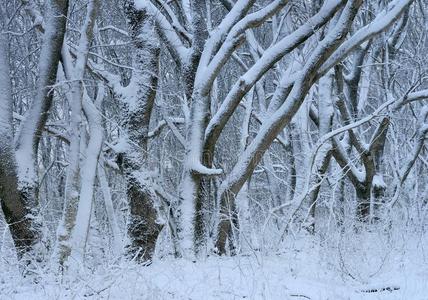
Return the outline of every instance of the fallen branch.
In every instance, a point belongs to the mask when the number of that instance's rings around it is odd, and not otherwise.
[[[396,291],[400,289],[400,287],[396,286],[388,286],[386,287],[381,287],[375,288],[377,287],[368,288],[360,290],[357,292],[364,293],[374,293],[387,291],[390,292]]]
[[[301,294],[289,294],[290,297],[298,297],[307,299],[311,299],[311,298],[305,295]]]

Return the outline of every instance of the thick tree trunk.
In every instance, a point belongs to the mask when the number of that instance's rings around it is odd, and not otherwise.
[[[207,91],[202,94],[201,87],[205,82],[207,74],[205,74],[207,61],[210,57],[205,57],[205,60],[201,61],[208,38],[208,30],[206,20],[207,8],[203,1],[193,1],[192,6],[191,29],[193,33],[192,47],[187,65],[182,66],[181,72],[185,79],[185,91],[190,107],[190,118],[186,135],[186,164],[181,183],[179,216],[180,222],[178,231],[180,238],[182,255],[192,258],[195,254],[199,255],[203,247],[206,243],[206,229],[204,207],[208,207],[211,200],[212,202],[212,179],[201,171],[201,169],[211,168],[213,163],[213,152],[210,146],[204,146],[205,131],[210,116],[211,96],[210,91]],[[213,88],[211,83],[209,90]]]
[[[209,203],[213,200],[212,196],[213,196],[211,189],[212,189],[212,179],[208,177],[202,177],[196,180],[199,182],[198,194],[195,200],[195,208],[194,231],[194,246],[195,254],[198,255],[202,250],[206,244],[206,223],[207,211],[206,209]]]
[[[68,7],[68,0],[51,0],[46,4],[45,27],[39,60],[39,71],[37,85],[37,92],[25,119],[20,126],[17,136],[16,154],[13,153],[12,145],[13,145],[11,121],[12,113],[12,97],[2,92],[2,96],[8,97],[4,103],[10,107],[8,115],[4,120],[10,120],[10,127],[7,134],[1,137],[8,140],[1,144],[6,148],[2,153],[2,167],[4,178],[0,188],[3,192],[2,206],[6,220],[10,224],[11,232],[20,257],[25,253],[31,251],[40,238],[39,226],[31,216],[37,215],[37,156],[39,142],[47,120],[53,97],[51,86],[56,83],[57,70],[66,27],[66,19]],[[2,69],[4,77],[1,81],[4,89],[10,83],[8,68],[6,35],[2,35],[4,40],[0,41],[2,47],[1,59],[4,60]]]
[[[127,193],[130,209],[131,219],[128,229],[128,233],[132,243],[129,246],[129,252],[136,261],[143,263],[147,263],[151,261],[154,253],[158,236],[163,226],[157,222],[157,211],[155,208],[154,195],[147,191],[146,191],[144,186],[141,186],[137,179],[128,176]]]
[[[0,34],[0,131],[0,200],[3,213],[6,221],[9,225],[10,232],[17,250],[18,257],[21,258],[23,254],[30,251],[39,238],[36,225],[34,221],[30,216],[32,211],[24,194],[20,193],[18,184],[19,184],[15,157],[15,153],[13,147],[12,108],[12,98],[8,56],[8,42],[6,34]]]
[[[128,248],[128,253],[140,263],[150,263],[154,254],[157,238],[163,226],[158,220],[157,197],[152,185],[153,180],[148,173],[149,168],[148,143],[148,136],[150,120],[154,104],[158,82],[160,49],[157,35],[153,33],[154,25],[150,17],[145,10],[136,9],[133,1],[125,1],[125,10],[128,20],[133,44],[135,51],[133,62],[135,68],[128,88],[128,93],[122,96],[125,106],[124,126],[129,140],[127,149],[124,154],[124,169],[127,182],[127,193],[130,210],[130,221],[128,232],[131,242]]]
[[[6,149],[6,147],[2,147],[0,155],[0,197],[2,210],[6,221],[9,225],[9,229],[17,251],[18,258],[31,251],[34,244],[39,240],[38,225],[31,216],[32,211],[27,204],[26,197],[18,192],[18,180],[15,168],[15,164],[13,156],[13,149]],[[3,136],[0,142],[1,144],[7,139]],[[10,141],[5,142],[10,145]]]
[[[19,182],[18,188],[24,203],[36,214],[34,211],[38,202],[36,193],[37,189],[37,155],[39,142],[48,117],[53,98],[54,93],[51,86],[56,83],[58,64],[60,59],[66,26],[66,20],[68,8],[68,0],[51,0],[46,4],[45,23],[45,27],[39,60],[39,70],[37,86],[37,93],[35,98],[31,105],[26,118],[21,124],[18,134],[16,152],[18,170]]]

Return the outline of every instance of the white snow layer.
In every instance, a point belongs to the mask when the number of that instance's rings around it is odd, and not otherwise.
[[[37,284],[30,278],[21,278],[9,257],[12,248],[1,247],[0,299],[203,299],[266,299],[325,300],[329,299],[340,300],[396,300],[400,299],[413,300],[421,300],[428,299],[426,291],[428,279],[427,248],[427,234],[407,233],[391,244],[385,243],[386,238],[374,233],[367,233],[347,238],[348,233],[338,239],[330,239],[320,244],[313,236],[307,236],[298,240],[288,239],[282,251],[267,256],[260,252],[251,252],[233,257],[211,257],[195,262],[184,259],[165,258],[155,260],[151,266],[144,267],[123,261],[113,265],[101,264],[94,269],[88,269],[63,280],[40,269],[41,278]]]

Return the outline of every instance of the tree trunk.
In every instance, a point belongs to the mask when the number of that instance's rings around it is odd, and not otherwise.
[[[332,71],[330,71],[319,80],[318,91],[319,124],[319,133],[320,139],[331,131],[333,120],[334,111],[333,108],[333,81],[334,75]],[[309,214],[311,219],[308,227],[311,234],[315,233],[315,224],[316,202],[318,198],[322,182],[328,169],[329,163],[332,156],[331,149],[331,141],[323,145],[320,150],[317,158],[315,162],[315,177],[313,180],[312,185],[316,185],[315,189],[309,194]]]
[[[39,236],[36,224],[31,216],[32,211],[24,194],[20,193],[19,184],[14,149],[13,150],[12,106],[12,99],[8,53],[8,42],[6,34],[1,34],[0,37],[0,130],[0,198],[2,210],[6,221],[9,225],[10,232],[17,251],[18,259],[31,250],[33,246],[38,240]]]
[[[328,168],[332,155],[329,150],[323,157],[321,163],[313,181],[312,180],[312,185],[316,185],[315,189],[312,190],[309,195],[309,204],[310,206],[309,211],[309,215],[311,219],[310,223],[308,227],[310,233],[314,234],[315,232],[316,203],[318,199],[320,188],[321,190],[321,184],[325,176],[326,171],[327,172]]]
[[[370,186],[363,186],[365,187],[357,188],[356,191],[357,199],[357,203],[356,216],[358,221],[363,222],[368,222],[370,215],[370,198],[371,190]]]
[[[231,251],[231,254],[235,254],[234,252],[234,248],[231,232],[232,234],[232,226],[238,226],[238,221],[235,200],[236,195],[229,191],[223,194],[220,200],[220,221],[218,225],[217,241],[215,245],[216,251],[219,255],[225,255],[227,252],[226,244],[229,240],[229,247]]]
[[[146,263],[150,263],[154,254],[157,238],[163,226],[157,222],[157,211],[155,208],[154,199],[154,195],[144,189],[146,188],[140,185],[137,178],[132,178],[128,175],[127,193],[130,209],[131,220],[128,229],[128,233],[132,243],[129,246],[129,253],[137,262]]]
[[[98,164],[97,169],[97,176],[101,190],[103,195],[104,201],[107,217],[111,232],[112,236],[112,245],[113,255],[117,256],[121,253],[122,249],[121,236],[113,204],[112,197],[107,177],[105,170],[104,159],[101,152],[100,162],[103,164]]]
[[[83,132],[82,117],[82,106],[85,86],[83,82],[88,56],[90,44],[92,42],[93,32],[98,10],[99,0],[92,0],[88,2],[84,22],[81,28],[79,43],[79,48],[75,64],[66,46],[63,47],[62,60],[65,75],[67,80],[71,81],[70,97],[68,98],[71,109],[70,124],[70,137],[69,162],[65,190],[64,208],[63,217],[59,226],[58,233],[58,243],[56,251],[58,256],[58,261],[61,266],[66,262],[72,250],[71,239],[72,232],[76,224],[76,218],[81,199],[80,200],[81,185],[87,185],[87,182],[81,181],[82,177],[80,162],[80,156],[81,150],[85,148]],[[96,170],[91,170],[94,174]]]
[[[12,235],[17,244],[20,249],[19,252],[29,252],[40,237],[38,226],[35,221],[29,219],[28,214],[37,215],[36,209],[38,204],[37,193],[37,155],[39,142],[48,117],[53,97],[52,85],[56,83],[57,72],[66,26],[66,19],[68,8],[68,0],[50,0],[46,5],[45,23],[46,27],[43,37],[39,61],[39,70],[36,96],[27,113],[27,117],[23,120],[17,133],[17,141],[15,159],[17,168],[15,172],[10,173],[9,176],[13,173],[17,174],[17,180],[9,178],[10,185],[8,189],[18,188],[16,192],[10,191],[15,207],[8,205],[6,199],[4,205],[6,219],[11,221],[20,223],[19,228],[12,228]],[[1,55],[3,59],[7,56]]]
[[[103,133],[102,122],[100,112],[101,104],[104,97],[104,90],[101,86],[97,92],[98,94],[94,105],[85,90],[84,94],[83,107],[88,123],[89,131],[89,138],[85,153],[85,159],[82,166],[81,175],[80,199],[78,205],[76,215],[75,225],[71,233],[70,242],[71,248],[71,254],[73,261],[83,264],[88,237],[94,198],[95,183],[98,163],[103,141]]]
[[[154,254],[157,238],[164,225],[159,223],[156,194],[152,187],[153,179],[147,171],[149,170],[148,141],[149,126],[158,84],[159,64],[159,41],[157,35],[153,33],[154,25],[150,17],[145,10],[136,9],[133,1],[126,1],[125,8],[135,52],[133,59],[134,69],[130,84],[126,87],[129,91],[121,97],[125,104],[124,126],[129,140],[127,149],[124,154],[124,169],[127,182],[127,193],[130,210],[130,221],[128,232],[131,242],[128,248],[129,254],[139,262],[144,263],[150,263]]]

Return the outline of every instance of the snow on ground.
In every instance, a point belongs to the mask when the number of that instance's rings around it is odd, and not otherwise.
[[[21,277],[7,265],[5,257],[2,258],[2,269],[0,281],[0,299],[167,299],[242,299],[347,300],[399,300],[428,300],[428,253],[426,237],[404,237],[403,242],[404,248],[395,243],[393,249],[385,243],[375,236],[371,237],[364,236],[364,240],[357,238],[350,239],[335,249],[333,243],[313,243],[301,241],[294,242],[280,253],[267,255],[257,252],[231,257],[218,257],[212,256],[195,263],[187,260],[170,258],[158,259],[151,266],[143,267],[123,261],[113,265],[101,265],[95,270],[87,270],[61,283],[56,282],[54,276],[44,271],[38,284],[31,283],[31,279]]]

